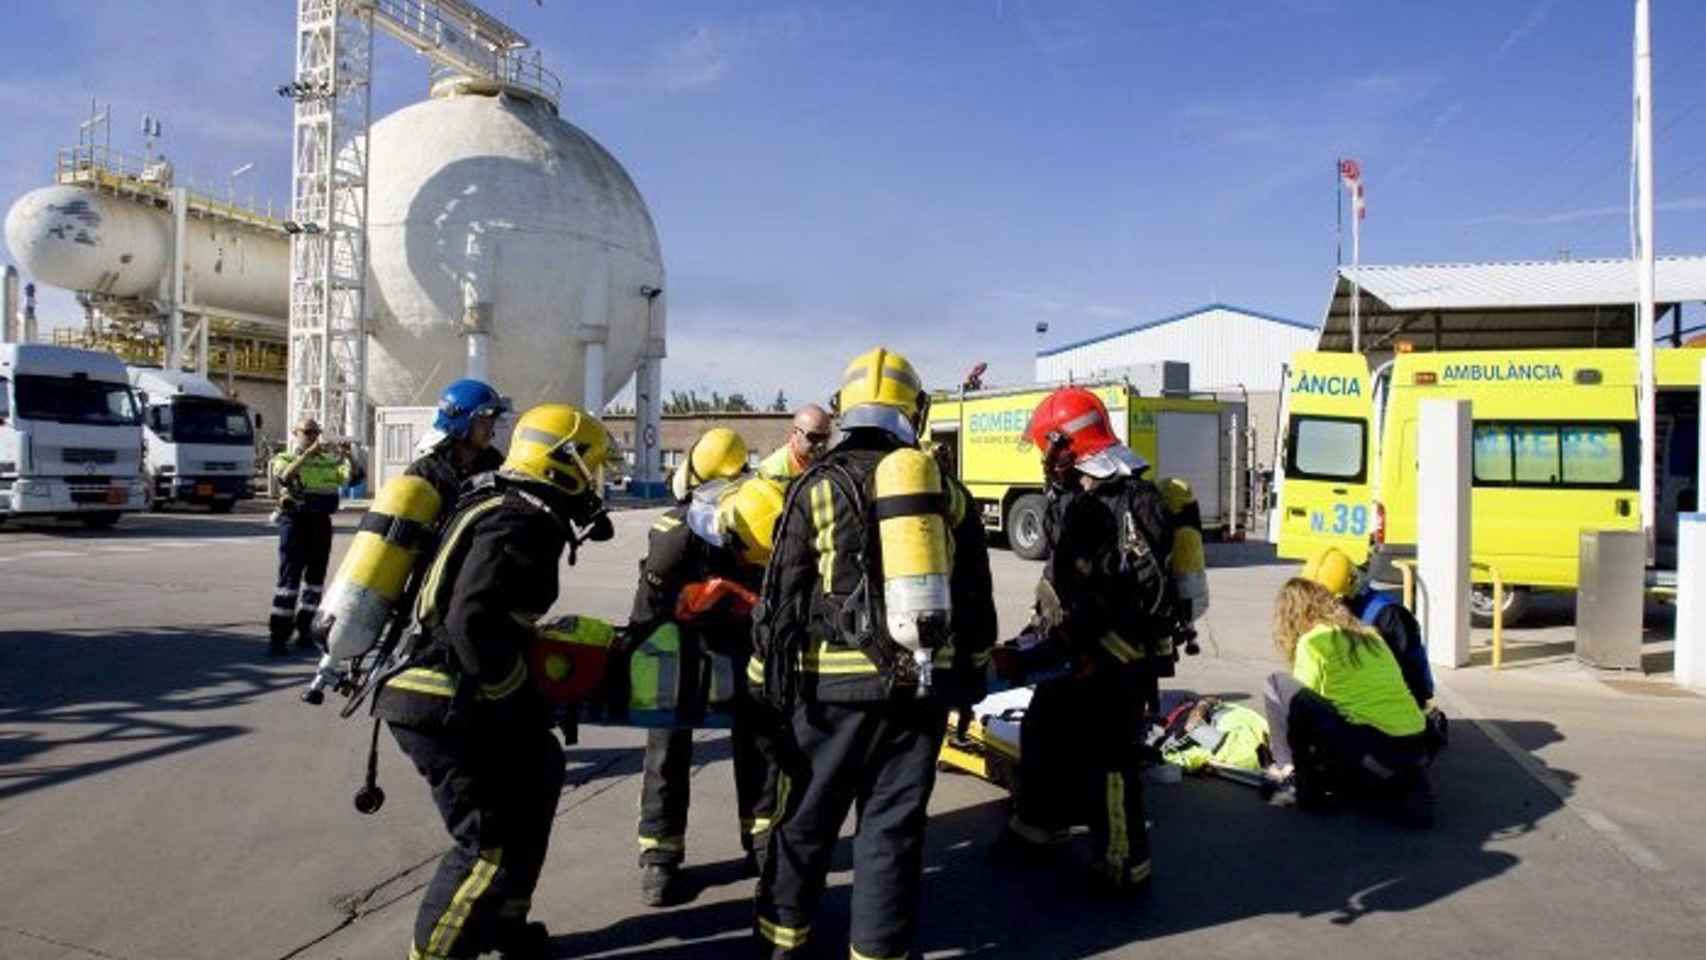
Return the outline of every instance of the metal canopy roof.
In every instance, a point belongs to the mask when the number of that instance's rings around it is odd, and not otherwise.
[[[1634,302],[1638,296],[1634,262],[1624,259],[1469,264],[1340,266],[1322,334],[1321,350],[1350,350],[1349,312],[1353,269],[1360,284],[1364,351],[1389,352],[1398,339],[1410,340],[1418,349],[1461,350],[1536,347],[1609,347],[1634,345]],[[1680,302],[1706,301],[1706,256],[1659,258],[1656,265],[1656,290],[1660,313]]]

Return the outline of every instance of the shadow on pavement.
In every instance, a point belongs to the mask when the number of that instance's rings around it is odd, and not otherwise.
[[[0,631],[0,770],[0,800],[200,747],[243,734],[250,728],[226,723],[202,725],[184,721],[181,715],[242,705],[280,688],[299,685],[303,677],[271,668],[254,633],[219,627],[161,628],[126,630]],[[29,764],[31,758],[51,750],[59,752],[52,763]]]
[[[1452,727],[1453,743],[1433,770],[1439,798],[1439,825],[1431,831],[1409,832],[1366,813],[1317,814],[1268,807],[1252,789],[1217,780],[1192,778],[1179,785],[1147,788],[1156,883],[1148,897],[1133,905],[1112,904],[1077,895],[1069,873],[995,865],[988,844],[1006,821],[1006,802],[998,799],[931,818],[917,950],[994,957],[1086,958],[1148,941],[1265,916],[1322,919],[1348,927],[1373,914],[1413,912],[1516,868],[1521,858],[1489,846],[1532,831],[1562,803],[1521,770],[1473,725],[1460,720]],[[642,912],[599,929],[556,937],[555,957],[629,955],[685,960],[742,954],[752,914],[745,898],[666,911]],[[813,926],[818,956],[844,956],[850,888],[844,882],[828,890]],[[1500,729],[1531,750],[1562,739],[1553,724],[1500,720]],[[735,882],[737,862],[697,868],[726,882]],[[848,844],[837,849],[835,870],[848,868]],[[1576,775],[1554,769],[1552,775],[1569,786]]]

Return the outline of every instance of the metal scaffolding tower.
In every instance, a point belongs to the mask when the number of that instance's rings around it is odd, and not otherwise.
[[[292,234],[290,316],[289,414],[293,425],[303,416],[315,416],[332,435],[367,440],[366,359],[366,314],[368,147],[373,32],[376,27],[404,42],[434,62],[433,82],[488,81],[545,95],[555,108],[558,89],[554,78],[515,55],[529,44],[527,39],[464,0],[297,0],[296,77],[279,91],[295,101],[292,216],[284,227]]]
[[[285,228],[293,235],[291,252],[289,414],[293,424],[305,416],[316,417],[330,434],[359,439],[365,438],[366,226],[372,37],[372,16],[359,5],[330,0],[298,0],[296,79],[285,88],[295,102],[292,215]]]

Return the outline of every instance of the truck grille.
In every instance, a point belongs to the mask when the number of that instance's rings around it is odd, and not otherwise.
[[[113,464],[117,462],[117,451],[112,449],[64,447],[61,458],[64,462],[74,464]]]
[[[203,471],[209,473],[217,473],[221,472],[232,473],[236,472],[238,468],[236,461],[204,461],[201,465]]]

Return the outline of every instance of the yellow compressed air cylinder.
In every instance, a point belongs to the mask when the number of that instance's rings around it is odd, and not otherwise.
[[[888,633],[895,642],[913,653],[927,682],[930,652],[945,637],[951,612],[949,581],[951,563],[943,495],[943,482],[934,459],[917,449],[900,449],[886,456],[876,469],[873,508],[879,528]]]
[[[431,483],[419,477],[403,476],[389,481],[379,492],[359,528],[336,573],[314,622],[316,635],[323,637],[328,652],[335,661],[363,655],[378,643],[392,611],[400,599],[420,554],[430,543],[442,500]]]

